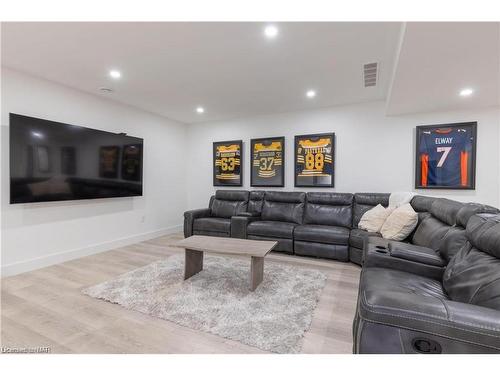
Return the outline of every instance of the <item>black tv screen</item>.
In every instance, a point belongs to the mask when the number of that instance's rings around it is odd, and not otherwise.
[[[10,113],[10,203],[22,203],[136,196],[142,196],[143,139],[135,137],[56,122]]]

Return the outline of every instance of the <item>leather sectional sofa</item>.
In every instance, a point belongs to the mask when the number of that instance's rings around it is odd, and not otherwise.
[[[209,208],[185,212],[184,231],[186,236],[198,234],[257,239],[271,239],[280,242],[275,250],[287,253],[348,261],[363,265],[360,282],[357,309],[353,324],[353,352],[358,353],[500,353],[500,216],[496,208],[474,203],[462,203],[443,198],[415,196],[410,203],[419,216],[418,226],[404,242],[384,240],[379,234],[367,232],[358,228],[359,219],[368,210],[378,204],[389,205],[389,194],[371,193],[283,192],[220,190],[210,199]]]

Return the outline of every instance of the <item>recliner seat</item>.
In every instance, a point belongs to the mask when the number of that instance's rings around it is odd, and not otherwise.
[[[192,235],[204,235],[224,237],[229,237],[231,233],[231,217],[247,211],[249,196],[249,192],[240,190],[218,190],[215,195],[210,200],[208,208],[188,211],[184,212],[184,236],[188,237]]]
[[[246,239],[278,240],[278,244],[274,250],[293,254],[294,250],[293,241],[293,232],[296,226],[302,224],[305,201],[305,193],[299,192],[281,192],[268,191],[264,195],[260,220],[255,220],[248,222],[246,230]]]
[[[294,231],[294,252],[298,255],[303,255],[314,256],[344,261],[348,261],[349,257],[348,249],[349,243],[349,237],[352,220],[352,209],[353,195],[346,193],[319,193],[307,193],[305,207],[303,224],[296,227]]]

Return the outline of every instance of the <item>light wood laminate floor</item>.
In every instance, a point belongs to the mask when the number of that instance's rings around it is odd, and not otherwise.
[[[174,254],[183,253],[183,249],[168,246],[183,237],[180,232],[147,241],[3,279],[1,287],[1,347],[50,347],[52,353],[266,353],[256,348],[211,334],[195,330],[123,308],[118,305],[88,297],[80,293],[81,289],[113,278],[121,274]],[[302,353],[351,353],[351,327],[355,309],[360,270],[358,266],[348,263],[270,253],[265,261],[283,262],[297,266],[319,269],[329,276],[315,312],[311,327],[304,337]]]

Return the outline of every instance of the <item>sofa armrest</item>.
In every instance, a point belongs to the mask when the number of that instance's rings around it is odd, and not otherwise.
[[[362,264],[364,264],[364,261],[367,256],[368,250],[368,249],[372,249],[373,247],[382,248],[388,248],[389,240],[385,239],[381,237],[370,236],[366,236],[363,241],[363,247]]]
[[[243,216],[240,215],[236,216],[231,216],[231,237],[235,238],[239,238],[246,239],[247,237],[247,226],[252,222],[261,220],[260,216]]]
[[[392,257],[403,259],[433,266],[442,267],[446,266],[446,262],[432,249],[425,247],[418,246],[406,243],[391,241],[388,246],[389,252]]]
[[[208,208],[203,208],[205,209],[197,209],[184,212],[184,234],[185,238],[192,236],[193,223],[195,219],[205,217],[209,217],[211,212],[212,211]]]
[[[495,310],[480,306],[447,300],[432,296],[381,290],[365,290],[361,289],[359,299],[359,313],[362,320],[378,324],[395,327],[412,331],[421,332],[423,336],[428,335],[442,337],[444,342],[448,340],[456,341],[456,345],[445,344],[451,350],[460,352],[460,345],[477,345],[484,348],[485,352],[500,351],[500,311]]]
[[[370,238],[366,240],[363,257],[363,267],[377,267],[386,268],[403,271],[438,280],[441,280],[445,267],[444,261],[440,262],[436,259],[430,260],[431,256],[427,257],[423,255],[419,257],[417,253],[425,249],[425,254],[431,254],[432,249],[424,248],[409,244],[395,241],[390,241],[378,238]],[[421,263],[419,259],[425,260]]]

